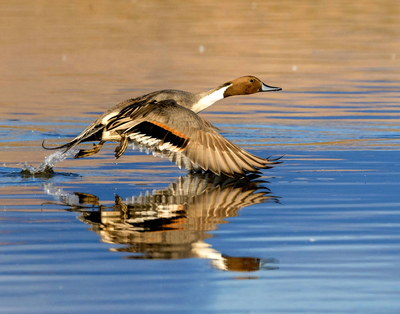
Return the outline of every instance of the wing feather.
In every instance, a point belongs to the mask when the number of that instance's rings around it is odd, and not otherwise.
[[[192,111],[179,105],[174,100],[152,101],[145,102],[140,105],[135,104],[134,108],[125,107],[118,115],[111,116],[105,128],[109,133],[117,133],[127,137],[131,140],[167,157],[181,167],[185,165],[187,169],[196,169],[200,168],[206,171],[211,171],[219,175],[224,174],[228,176],[243,176],[247,172],[256,172],[261,168],[266,168],[274,162],[261,158],[249,153],[230,142],[217,132],[218,129]]]

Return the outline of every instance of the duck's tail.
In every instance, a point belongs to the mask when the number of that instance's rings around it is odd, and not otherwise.
[[[42,143],[42,147],[47,150],[54,150],[63,149],[64,153],[68,151],[77,145],[83,142],[94,141],[101,141],[103,130],[105,126],[101,124],[96,124],[94,123],[87,128],[79,135],[71,141],[67,143],[60,146],[52,147],[47,147],[43,144],[45,144],[45,139]]]

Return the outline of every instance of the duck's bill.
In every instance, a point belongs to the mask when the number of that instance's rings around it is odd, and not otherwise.
[[[260,92],[265,92],[276,91],[280,91],[283,89],[279,87],[274,87],[266,85],[263,82],[260,89]]]

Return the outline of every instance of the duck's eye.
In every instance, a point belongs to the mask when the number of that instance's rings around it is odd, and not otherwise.
[[[250,79],[250,82],[253,83],[255,81],[252,79]]]

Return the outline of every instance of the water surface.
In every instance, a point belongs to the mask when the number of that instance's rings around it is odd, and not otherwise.
[[[35,1],[1,1],[0,6],[0,95],[0,300],[3,313],[142,312],[300,313],[397,313],[399,308],[400,180],[400,104],[400,5],[391,1],[303,1],[257,2],[225,1],[165,2],[159,1],[60,1]],[[41,148],[44,138],[51,144],[62,143],[74,137],[101,113],[120,101],[162,88],[204,91],[247,73],[255,75],[269,85],[283,87],[283,92],[228,98],[210,108],[201,115],[220,128],[228,139],[260,156],[282,156],[283,163],[256,176],[237,181],[226,180],[205,174],[192,175],[163,160],[130,149],[116,162],[113,158],[114,144],[108,144],[95,156],[78,160],[70,158],[56,164],[52,172],[33,175],[20,174],[25,164],[36,167],[52,153]]]

